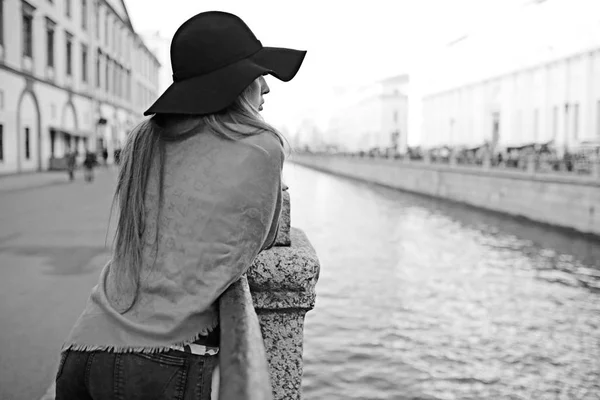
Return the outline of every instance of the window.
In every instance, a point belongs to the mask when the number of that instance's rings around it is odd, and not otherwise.
[[[81,0],[81,26],[83,30],[87,29],[88,22],[88,18],[87,14],[88,14],[87,4],[87,0]]]
[[[492,145],[494,146],[498,144],[500,137],[500,112],[493,112],[492,115]]]
[[[123,97],[124,86],[123,83],[123,71],[121,66],[119,66],[118,69],[118,89],[117,94],[120,98]]]
[[[33,16],[35,9],[34,7],[23,1],[22,6],[22,24],[23,52],[23,56],[32,58],[33,54]]]
[[[120,95],[121,88],[120,75],[120,65],[116,63],[115,63],[113,71],[114,92],[115,96],[119,97]]]
[[[119,92],[119,78],[118,74],[119,72],[119,68],[118,64],[114,63],[113,62],[112,75],[112,81],[113,83],[112,87],[113,91],[112,93],[117,96],[118,96]]]
[[[72,6],[72,1],[70,0],[65,0],[65,12],[66,16],[70,18],[72,14],[71,12]]]
[[[573,137],[574,139],[578,139],[579,121],[579,105],[580,104],[576,103],[573,106]]]
[[[111,62],[109,58],[107,57],[106,56],[105,69],[105,87],[107,94],[109,91],[110,87],[109,83],[110,73],[110,64]]]
[[[101,86],[101,60],[102,54],[100,49],[97,50],[96,67],[96,85],[99,89]]]
[[[95,35],[98,40],[100,37],[100,2],[101,1],[97,0],[95,2],[95,11],[94,9],[95,15]]]
[[[109,13],[108,8],[105,15],[104,24],[104,39],[105,45],[108,45],[109,29]]]
[[[3,126],[4,125],[0,124],[0,161],[4,161],[3,144]],[[0,0],[0,4],[1,2],[1,0]]]
[[[66,32],[66,74],[69,76],[73,75],[72,74],[72,53],[73,41],[73,37],[70,33]]]
[[[127,70],[126,83],[126,96],[128,101],[131,101],[131,70]],[[599,102],[599,108],[600,106],[600,100]]]
[[[25,130],[25,159],[28,160],[30,159],[30,131],[29,127],[26,127]]]
[[[115,19],[114,23],[111,27],[112,32],[111,43],[111,47],[116,53],[117,45],[117,39],[118,23],[116,19]]]
[[[83,83],[88,81],[88,50],[86,45],[82,44],[82,79]]]
[[[55,153],[55,144],[56,132],[54,129],[50,129],[50,143],[51,157],[54,157]]]
[[[50,19],[46,17],[46,21],[47,53],[47,67],[54,67],[55,63],[54,62],[54,42],[55,28],[56,24]]]
[[[4,9],[3,0],[0,0],[0,45],[1,47],[4,43],[3,39],[4,37]]]

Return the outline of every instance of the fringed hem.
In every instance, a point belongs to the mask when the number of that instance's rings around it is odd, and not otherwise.
[[[126,346],[104,345],[86,345],[74,343],[68,344],[64,343],[61,349],[61,353],[69,350],[76,351],[90,352],[97,351],[103,351],[117,353],[163,353],[172,350],[172,346],[185,346],[193,343],[202,336],[206,336],[215,329],[218,324],[218,319],[212,322],[212,325],[205,328],[191,338],[186,340],[173,343],[169,345],[153,346]]]

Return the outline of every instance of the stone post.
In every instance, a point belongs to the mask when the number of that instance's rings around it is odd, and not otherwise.
[[[305,235],[301,230],[289,227],[290,216],[289,195],[285,190],[284,197],[284,205],[280,222],[280,230],[275,247],[267,251],[261,252],[247,274],[255,310],[258,316],[268,360],[274,399],[296,400],[301,398],[301,381],[303,369],[302,351],[304,319],[306,312],[315,307],[315,286],[318,279],[320,266],[315,251]]]

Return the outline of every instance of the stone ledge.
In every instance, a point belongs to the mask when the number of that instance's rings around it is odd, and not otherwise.
[[[291,232],[291,247],[274,247],[260,253],[247,273],[249,285],[252,292],[264,292],[268,293],[281,292],[302,292],[313,293],[319,275],[320,265],[315,251],[303,231],[292,227]]]
[[[431,170],[443,173],[450,173],[497,177],[501,178],[539,182],[544,182],[562,184],[568,184],[584,186],[600,187],[600,181],[597,177],[591,176],[572,174],[574,173],[565,174],[546,172],[538,172],[533,174],[526,171],[514,170],[507,168],[495,167],[485,168],[481,166],[455,165],[430,163],[412,160],[407,162],[391,159],[365,158],[355,157],[345,157],[338,155],[316,155],[296,154],[288,160],[293,163],[316,169],[323,168],[308,160],[323,159],[339,159],[369,165],[378,165],[397,166],[404,169]]]
[[[316,293],[314,292],[296,292],[292,293],[288,292],[252,292],[252,299],[255,309],[258,312],[266,310],[273,311],[281,310],[282,311],[299,310],[299,309],[307,311],[313,309],[315,305]]]

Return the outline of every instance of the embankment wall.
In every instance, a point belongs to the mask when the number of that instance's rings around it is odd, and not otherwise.
[[[290,157],[290,162],[337,175],[378,184],[393,188],[464,203],[481,208],[526,218],[540,222],[600,236],[600,177],[528,172],[476,166],[461,166],[442,164],[434,164],[418,161],[306,154],[295,154]]]

